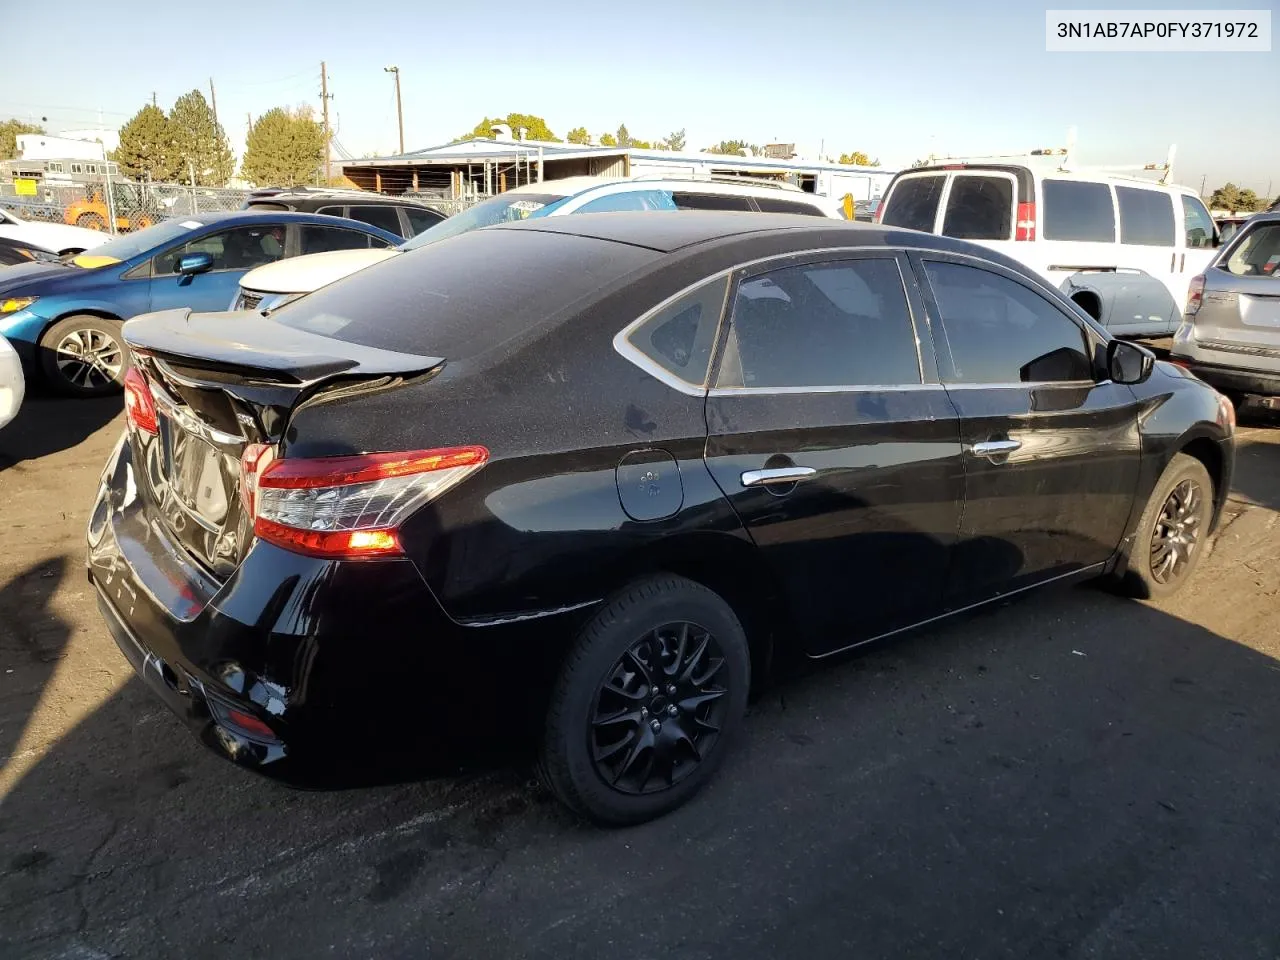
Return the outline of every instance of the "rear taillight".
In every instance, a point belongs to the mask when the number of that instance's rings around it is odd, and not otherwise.
[[[242,453],[239,487],[240,501],[251,518],[254,514],[258,482],[262,471],[268,466],[274,457],[274,448],[267,444],[259,443],[251,443],[246,445]]]
[[[124,382],[124,396],[127,419],[139,431],[153,436],[158,433],[157,418],[154,398],[144,375],[137,367],[131,367],[126,374]]]
[[[487,449],[478,445],[442,449],[311,459],[278,459],[252,447],[246,449],[242,464],[241,494],[254,518],[254,532],[258,538],[295,552],[326,558],[365,558],[403,555],[398,526],[418,507],[437,497],[483,466],[489,457]],[[252,450],[252,477],[246,479]]]
[[[1021,202],[1017,204],[1014,237],[1015,241],[1034,241],[1036,237],[1036,205],[1032,202]]]
[[[1188,293],[1188,297],[1185,312],[1187,316],[1195,316],[1201,307],[1205,285],[1205,275],[1199,275],[1192,278],[1189,284]]]

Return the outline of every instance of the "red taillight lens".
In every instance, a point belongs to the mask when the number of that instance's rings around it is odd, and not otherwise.
[[[489,454],[481,445],[430,450],[312,459],[260,459],[267,455],[255,452],[253,480],[246,480],[247,469],[242,472],[242,497],[247,497],[255,518],[254,531],[259,538],[302,554],[330,558],[366,558],[403,555],[398,533],[399,524],[421,505],[435,498],[483,466]]]
[[[1036,239],[1036,205],[1032,202],[1022,202],[1017,205],[1014,236],[1015,241],[1032,241]]]
[[[258,481],[262,472],[270,463],[274,457],[274,448],[267,444],[259,443],[251,443],[246,445],[242,453],[239,487],[239,493],[242,504],[250,517],[254,514]]]
[[[137,430],[155,436],[158,432],[156,408],[153,395],[143,373],[136,367],[131,367],[126,374],[124,384],[124,396],[127,419]]]
[[[1192,278],[1189,284],[1188,294],[1188,298],[1185,310],[1186,315],[1190,316],[1194,316],[1201,307],[1205,285],[1205,275],[1199,275]]]

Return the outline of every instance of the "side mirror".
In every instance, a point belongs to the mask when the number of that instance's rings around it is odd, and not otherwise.
[[[208,272],[214,266],[214,259],[211,253],[204,252],[185,254],[179,260],[175,272],[187,276]]]
[[[1123,340],[1111,340],[1107,347],[1107,368],[1109,377],[1113,382],[1121,384],[1138,384],[1146,381],[1154,370],[1155,354],[1145,347]]]

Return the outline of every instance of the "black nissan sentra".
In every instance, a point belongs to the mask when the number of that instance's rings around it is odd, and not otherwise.
[[[297,783],[354,769],[375,756],[426,757],[488,736],[535,748],[546,784],[571,807],[603,823],[637,822],[675,808],[706,784],[741,729],[749,688],[786,657],[819,658],[1037,585],[1098,576],[1141,596],[1167,596],[1190,576],[1227,495],[1234,455],[1234,409],[1214,390],[1136,345],[1114,339],[1058,293],[1007,258],[962,242],[899,230],[773,215],[604,214],[497,227],[464,235],[375,266],[270,314],[154,313],[124,327],[136,363],[126,381],[127,431],[106,467],[88,530],[90,575],[112,633],[137,670],[213,749],[241,764]]]

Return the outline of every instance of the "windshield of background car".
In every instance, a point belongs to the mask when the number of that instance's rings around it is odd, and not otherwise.
[[[504,223],[518,222],[527,219],[547,206],[563,199],[561,195],[554,194],[510,193],[488,199],[425,230],[398,248],[403,251],[410,251],[429,244],[483,227]]]
[[[116,261],[125,261],[177,239],[193,230],[205,226],[202,222],[191,220],[168,220],[161,223],[132,233],[124,234],[91,250],[92,258],[96,265],[102,265],[101,257]]]
[[[498,229],[473,231],[446,244],[432,245],[373,265],[281,308],[272,316],[283,325],[353,343],[417,355],[441,357],[453,363],[510,345],[515,338],[603,294],[606,287],[660,256],[653,251],[627,244],[557,233]],[[622,321],[616,326],[602,325],[599,336],[611,339]],[[644,306],[636,304],[637,316]]]

